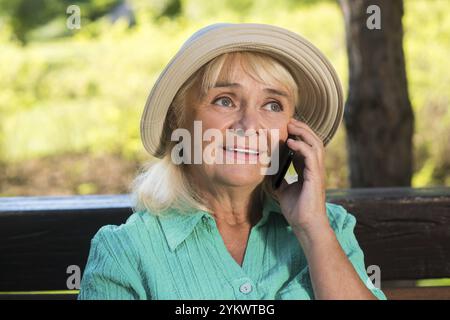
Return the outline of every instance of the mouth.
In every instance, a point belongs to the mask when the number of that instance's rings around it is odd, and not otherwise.
[[[251,149],[237,147],[227,146],[223,146],[223,149],[226,151],[239,153],[243,154],[254,155],[258,156],[260,151]]]

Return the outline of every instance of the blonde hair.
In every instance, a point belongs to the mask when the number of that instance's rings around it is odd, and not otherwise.
[[[187,178],[185,164],[177,165],[172,162],[171,151],[177,142],[170,139],[171,133],[176,129],[184,126],[186,108],[185,103],[188,95],[200,85],[200,93],[202,97],[220,81],[229,80],[233,72],[232,61],[239,59],[242,69],[256,80],[268,84],[283,84],[291,93],[294,98],[294,106],[298,107],[298,87],[292,75],[280,61],[266,54],[252,51],[239,51],[222,54],[216,57],[203,66],[188,79],[178,91],[169,109],[166,117],[160,145],[156,154],[161,160],[151,160],[143,166],[131,185],[131,193],[134,211],[147,211],[152,214],[159,215],[170,209],[176,209],[183,213],[198,209],[207,210],[207,206],[196,192],[194,187]],[[267,195],[274,196],[270,181],[270,176],[266,176],[263,182],[261,190],[261,197]]]

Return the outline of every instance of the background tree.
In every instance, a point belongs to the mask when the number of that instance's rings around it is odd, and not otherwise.
[[[411,180],[413,168],[412,163],[412,138],[414,127],[414,117],[408,94],[407,81],[403,48],[403,30],[402,26],[403,6],[403,0],[339,0],[345,20],[347,47],[349,66],[349,88],[344,115],[347,132],[347,142],[349,154],[350,178],[351,187],[407,186],[411,184]],[[381,29],[369,29],[366,24],[371,15],[366,9],[371,5],[377,5],[380,9]]]

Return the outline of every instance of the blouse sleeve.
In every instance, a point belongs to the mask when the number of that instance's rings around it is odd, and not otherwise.
[[[140,298],[139,282],[127,269],[127,259],[122,258],[120,252],[124,252],[120,246],[118,241],[114,239],[112,228],[117,226],[108,225],[103,227],[99,230],[91,241],[91,246],[87,262],[81,282],[78,300],[132,300]]]
[[[361,249],[354,233],[354,229],[356,224],[356,218],[340,205],[329,205],[334,213],[334,227],[338,241],[363,282],[373,294],[376,297],[380,300],[388,300],[380,288],[375,287],[370,278],[368,277],[364,260],[364,255],[362,249]],[[335,214],[337,210],[339,213]]]

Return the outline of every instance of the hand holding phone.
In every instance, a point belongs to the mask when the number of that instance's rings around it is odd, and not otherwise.
[[[278,172],[274,175],[272,182],[272,186],[274,190],[278,189],[280,187],[289,167],[293,160],[295,155],[295,152],[289,148],[285,142],[284,150],[281,150],[280,155],[280,164]],[[301,171],[298,175],[298,179],[301,180],[303,179],[302,173]],[[294,136],[289,134],[287,138],[295,139],[295,137]]]

